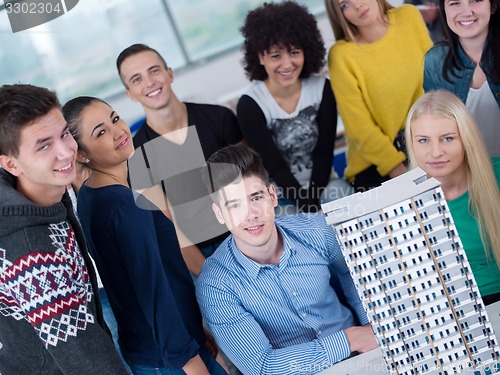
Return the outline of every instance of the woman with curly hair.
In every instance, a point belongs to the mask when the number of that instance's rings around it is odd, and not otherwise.
[[[478,125],[490,155],[500,156],[500,126],[499,122],[500,114],[500,24],[500,0],[471,1],[467,0],[448,1],[440,0],[440,14],[443,22],[446,40],[438,44],[427,53],[425,60],[424,89],[428,91],[442,88],[451,91],[463,101],[474,117]]]
[[[406,136],[411,167],[420,167],[430,176],[440,181],[449,208],[485,305],[500,301],[500,203],[500,157],[488,157],[485,145],[475,121],[463,102],[451,92],[445,90],[429,91],[417,101],[409,111],[406,127]]]
[[[407,112],[416,99],[423,94],[423,63],[425,54],[432,44],[427,28],[418,9],[414,5],[406,4],[393,9],[386,0],[325,0],[327,13],[335,35],[336,42],[329,51],[329,71],[340,114],[343,121],[347,138],[347,166],[344,177],[353,184],[356,190],[363,191],[379,185],[390,178],[396,177],[406,171],[403,133]]]
[[[298,211],[314,211],[318,209],[318,205],[349,194],[352,190],[345,180],[332,177],[333,151],[337,126],[336,103],[328,79],[317,75],[324,65],[325,48],[314,17],[306,8],[291,1],[280,3],[267,3],[249,12],[241,30],[244,37],[244,56],[243,63],[247,76],[252,82],[251,88],[240,98],[237,107],[238,121],[245,139],[252,148],[259,152],[272,181],[278,187],[281,208],[292,213]]]

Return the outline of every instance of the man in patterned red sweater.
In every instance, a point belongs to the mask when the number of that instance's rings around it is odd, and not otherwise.
[[[0,232],[0,373],[12,375],[31,374],[126,374],[103,320],[95,276],[80,226],[71,207],[71,203],[65,188],[75,177],[75,159],[77,147],[68,129],[55,94],[46,89],[28,85],[5,85],[0,88],[0,167]]]

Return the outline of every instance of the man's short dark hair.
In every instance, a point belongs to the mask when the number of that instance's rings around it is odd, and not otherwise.
[[[127,85],[122,76],[121,71],[121,67],[124,61],[128,58],[134,55],[144,52],[152,52],[156,53],[163,63],[165,68],[169,68],[167,64],[163,57],[162,57],[158,51],[144,44],[133,44],[122,51],[117,58],[116,62],[116,66],[121,80],[123,84],[127,87]]]
[[[254,176],[260,178],[268,187],[270,183],[268,175],[263,165],[260,155],[254,149],[242,144],[235,144],[223,148],[213,154],[207,161],[207,165],[202,170],[202,179],[210,194],[216,193],[223,188],[237,181],[239,177],[247,177]]]
[[[3,85],[0,89],[0,155],[10,155],[16,157],[19,155],[20,137],[22,129],[50,112],[54,108],[62,108],[55,93],[45,88],[35,86],[27,84],[16,84],[14,85]]]

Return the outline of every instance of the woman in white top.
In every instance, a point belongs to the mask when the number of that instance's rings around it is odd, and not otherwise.
[[[493,156],[500,156],[500,94],[500,14],[499,10],[500,0],[458,0],[448,1],[440,0],[440,10],[447,39],[443,42],[438,44],[427,53],[425,61],[424,87],[425,91],[442,88],[451,91],[463,101],[477,122],[489,154]]]
[[[271,179],[278,189],[281,209],[285,207],[287,213],[317,211],[320,204],[350,194],[353,190],[345,180],[331,177],[334,145],[337,126],[336,102],[329,82],[324,76],[317,76],[325,62],[325,48],[314,17],[306,8],[291,1],[280,3],[267,3],[249,12],[241,30],[245,38],[243,64],[248,77],[252,82],[251,88],[240,98],[237,107],[238,122],[247,143],[260,154]]]

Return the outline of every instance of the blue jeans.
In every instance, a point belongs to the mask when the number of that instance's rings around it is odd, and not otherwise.
[[[344,197],[352,194],[355,192],[354,189],[345,179],[333,176],[335,177],[331,177],[327,185],[324,189],[319,198],[319,204],[321,205]],[[298,214],[300,210],[297,203],[291,199],[283,198],[279,198],[278,205],[275,209],[275,213],[277,217],[281,216]]]
[[[120,348],[118,342],[118,333],[117,324],[104,288],[100,287],[99,290],[99,295],[101,300],[102,308],[104,319],[112,335],[113,340],[117,351],[119,355],[122,360],[124,367],[129,374],[132,375],[132,373],[129,368],[128,365],[122,356]]]
[[[221,240],[214,243],[200,247],[200,250],[206,258],[210,257],[215,251],[223,241],[224,240]]]
[[[175,370],[170,370],[166,368],[158,368],[130,363],[128,363],[134,375],[183,375],[187,374],[181,369]],[[212,356],[204,349],[200,349],[200,355],[208,370],[211,375],[227,375],[226,371],[222,368]]]
[[[349,195],[354,194],[354,189],[345,179],[336,177],[338,178],[331,178],[325,188],[320,197],[320,205],[342,198]]]

